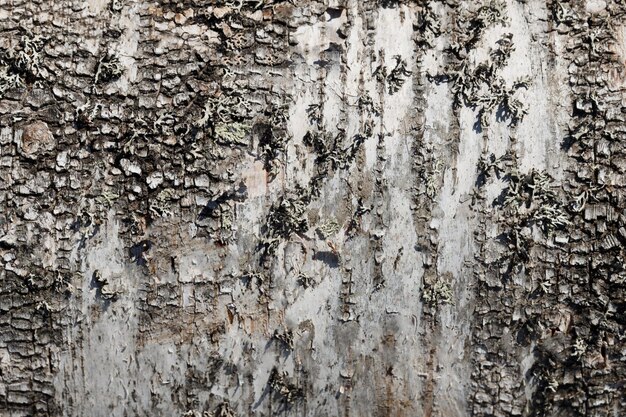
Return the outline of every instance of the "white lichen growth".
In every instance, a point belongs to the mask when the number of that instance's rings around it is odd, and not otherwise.
[[[572,345],[573,352],[573,356],[580,358],[587,352],[588,346],[586,342],[581,338],[577,338],[573,346]]]
[[[0,97],[4,95],[8,90],[25,86],[27,81],[32,81],[41,77],[44,72],[42,65],[43,59],[40,53],[45,40],[41,35],[33,35],[28,33],[21,36],[17,45],[11,46],[6,49],[0,49]]]
[[[569,217],[561,203],[558,200],[555,190],[555,186],[552,179],[547,173],[539,171],[533,169],[529,174],[518,176],[513,176],[508,188],[503,202],[503,206],[508,209],[508,213],[512,219],[518,222],[528,222],[540,225],[545,232],[549,232],[557,228],[570,224]]]
[[[545,388],[553,393],[555,393],[559,387],[560,384],[558,382],[554,377],[551,377],[547,382],[547,387]]]
[[[44,300],[39,302],[38,302],[35,307],[35,311],[42,312],[40,313],[46,314],[50,312],[51,312],[51,308],[49,304]]]
[[[207,99],[204,105],[201,116],[194,121],[195,127],[204,127],[210,125],[216,125],[219,123],[231,123],[246,118],[252,110],[252,102],[244,97],[237,95],[230,96],[220,95],[220,96]]]
[[[452,287],[450,283],[446,281],[441,277],[436,277],[433,284],[426,283],[423,292],[422,297],[425,302],[433,307],[442,304],[454,304]]]
[[[584,190],[577,196],[573,200],[570,204],[571,210],[577,213],[582,212],[585,208],[588,201],[598,202],[597,194],[604,189],[604,185],[598,187],[594,187]]]
[[[250,7],[255,10],[265,7],[269,5],[273,4],[273,0],[225,0],[225,6],[229,7],[238,11],[245,7]]]
[[[308,222],[305,215],[307,207],[306,203],[302,199],[294,198],[283,198],[280,202],[272,207],[268,220],[269,236],[273,238],[276,237],[288,238],[294,233],[304,232],[308,227]]]
[[[25,84],[19,74],[9,72],[9,67],[2,65],[2,62],[0,60],[0,97],[4,95],[8,90],[25,86]]]
[[[41,48],[43,47],[44,39],[41,35],[27,35],[22,36],[18,47],[9,49],[7,52],[7,57],[11,60],[18,71],[29,74],[35,77],[40,76],[42,71],[41,65],[42,61],[42,57],[40,54]]]
[[[327,240],[338,232],[342,228],[336,221],[331,219],[326,221],[322,223],[317,226],[316,230],[323,240]]]
[[[94,80],[94,84],[104,83],[112,81],[117,79],[124,73],[124,68],[121,63],[117,55],[110,53],[108,53],[101,56],[98,62],[96,69]]]
[[[432,199],[436,196],[439,188],[443,173],[444,164],[442,160],[436,159],[431,173],[427,177],[425,182],[426,192],[427,197]]]
[[[122,0],[112,0],[110,6],[111,10],[115,12],[118,12],[122,10],[123,6]]]
[[[182,417],[214,417],[214,415],[212,412],[206,411],[201,412],[197,410],[189,410],[182,414]]]
[[[156,198],[150,201],[149,210],[152,216],[157,217],[169,217],[173,216],[172,207],[172,201],[178,198],[176,192],[172,189],[164,189],[157,194]]]

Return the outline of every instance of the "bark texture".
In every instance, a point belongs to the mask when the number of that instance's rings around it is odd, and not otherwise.
[[[622,0],[521,1],[337,0],[2,0],[0,10],[0,416],[408,416],[412,417],[511,416],[623,417],[626,413],[626,214],[626,3]]]

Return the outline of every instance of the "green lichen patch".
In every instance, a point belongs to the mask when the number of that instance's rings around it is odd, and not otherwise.
[[[230,123],[216,123],[214,131],[215,135],[214,137],[217,144],[225,145],[247,146],[249,142],[245,140],[250,130],[250,126],[244,123],[238,122],[234,122]]]

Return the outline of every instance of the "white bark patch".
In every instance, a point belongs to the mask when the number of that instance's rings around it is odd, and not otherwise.
[[[71,300],[82,300],[82,305],[72,304],[70,308],[82,311],[75,317],[81,317],[82,321],[67,328],[69,342],[82,337],[82,343],[60,353],[55,385],[60,388],[56,391],[56,399],[59,404],[73,403],[72,415],[86,415],[96,410],[109,409],[111,416],[122,416],[130,399],[129,393],[139,381],[132,371],[135,351],[134,339],[137,332],[137,321],[134,309],[134,297],[141,276],[128,265],[122,249],[124,245],[119,238],[117,225],[111,214],[99,241],[87,249],[87,255],[82,267],[84,280],[76,287],[84,296]],[[98,315],[94,315],[91,307],[96,301],[96,289],[92,288],[93,273],[97,270],[113,285],[122,292],[119,299]],[[78,347],[81,351],[75,352]]]
[[[94,14],[98,14],[105,10],[110,3],[110,0],[88,0],[88,4],[87,2],[89,12],[93,13]]]
[[[613,49],[617,56],[617,59],[624,65],[618,70],[612,70],[610,79],[611,87],[617,89],[626,87],[626,25],[616,27],[614,34],[616,42],[615,41]]]
[[[413,32],[412,22],[415,18],[413,11],[405,6],[392,9],[380,9],[375,40],[375,51],[384,51],[385,64],[390,70],[394,68],[395,64],[394,56],[398,55],[407,62],[408,71],[413,71],[414,44],[412,40]],[[385,131],[393,134],[404,127],[403,122],[408,111],[411,107],[413,99],[412,84],[410,75],[401,89],[394,94],[385,96],[383,125]],[[394,149],[397,143],[388,143],[388,149]]]
[[[140,23],[140,16],[138,12],[138,4],[133,3],[131,7],[124,7],[121,12],[122,13],[119,22],[122,33],[117,51],[119,55],[120,62],[124,68],[124,72],[117,82],[122,91],[127,91],[132,83],[137,82],[137,66],[135,57],[138,47],[140,35],[139,31]]]
[[[343,42],[339,36],[337,31],[347,19],[345,11],[339,18],[318,22],[312,25],[304,26],[299,27],[293,35],[298,44],[295,49],[304,56],[308,65],[314,65],[314,62],[318,60],[322,51],[328,49],[331,42],[339,43]]]

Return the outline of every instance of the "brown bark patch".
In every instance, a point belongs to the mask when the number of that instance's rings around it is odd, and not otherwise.
[[[37,121],[24,126],[19,148],[23,156],[30,158],[35,158],[44,152],[53,150],[56,145],[55,140],[47,124],[41,121]]]

